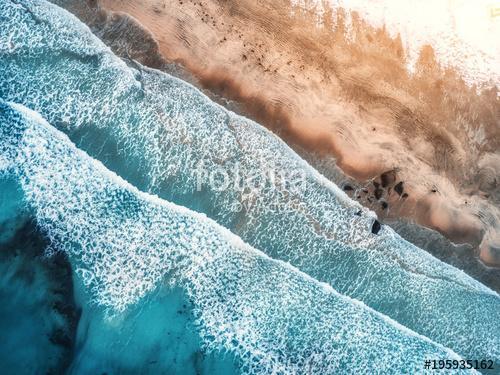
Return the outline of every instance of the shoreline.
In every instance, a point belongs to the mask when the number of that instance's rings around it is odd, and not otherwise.
[[[286,8],[260,9],[244,0],[223,10],[215,0],[203,3],[146,1],[142,6],[129,1],[102,0],[98,4],[91,0],[88,6],[78,4],[68,6],[121,56],[135,59],[147,66],[175,71],[169,72],[201,88],[213,98],[233,110],[261,123],[276,133],[301,155],[313,153],[324,161],[333,158],[345,175],[334,181],[341,187],[349,181],[359,187],[349,195],[377,213],[383,222],[401,218],[438,231],[455,243],[469,243],[479,254],[481,261],[490,266],[500,266],[500,222],[495,174],[500,172],[500,156],[496,152],[500,147],[500,127],[495,116],[500,107],[494,89],[477,94],[450,71],[442,72],[432,56],[432,49],[424,50],[419,61],[422,75],[411,79],[405,70],[402,46],[380,32],[360,23],[357,27],[367,32],[366,42],[371,33],[381,41],[365,50],[358,43],[347,44],[339,26],[334,33],[320,29],[311,35],[303,35],[312,22],[307,14],[295,20],[289,17]],[[461,129],[460,117],[477,116],[466,131],[482,123],[486,141],[472,152],[467,132]],[[272,23],[278,16],[285,31],[290,31],[290,41]],[[331,51],[320,47],[325,41],[336,41]],[[391,182],[382,187],[383,177],[389,174]],[[421,93],[428,94],[428,103],[420,99]],[[208,40],[217,43],[211,52]],[[449,130],[439,125],[451,123]],[[458,103],[462,111],[453,110]]]

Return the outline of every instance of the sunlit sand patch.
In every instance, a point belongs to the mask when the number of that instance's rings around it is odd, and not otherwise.
[[[392,37],[401,36],[407,55],[407,66],[413,72],[422,47],[426,45],[432,46],[440,63],[459,70],[468,84],[473,85],[500,85],[500,3],[486,0],[471,1],[463,0],[438,1],[426,0],[416,3],[410,0],[292,0],[293,5],[317,12],[319,26],[328,6],[335,12],[341,9],[346,11],[348,32],[354,32],[351,27],[351,12],[355,12],[365,21],[377,28],[385,28]]]

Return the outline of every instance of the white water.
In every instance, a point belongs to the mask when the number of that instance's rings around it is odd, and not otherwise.
[[[421,369],[423,359],[440,358],[461,359],[454,352],[411,331],[358,302],[343,296],[287,264],[270,258],[204,216],[139,191],[73,145],[67,137],[21,106],[13,105],[8,108],[0,100],[0,125],[8,135],[0,140],[0,152],[5,152],[14,165],[13,175],[20,180],[27,204],[33,209],[39,228],[50,238],[53,248],[65,251],[94,302],[109,309],[113,313],[121,313],[133,304],[138,304],[159,285],[166,283],[185,291],[194,305],[194,314],[199,333],[208,350],[234,353],[241,361],[245,373],[301,373],[306,368],[310,374],[332,374],[347,368],[353,373],[376,371],[397,374],[409,369]]]

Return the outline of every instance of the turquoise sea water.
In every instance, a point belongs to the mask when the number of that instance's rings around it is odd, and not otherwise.
[[[422,371],[424,359],[470,358],[500,360],[500,300],[497,293],[403,240],[386,226],[377,236],[370,231],[375,216],[350,200],[271,133],[255,123],[226,111],[189,85],[166,74],[121,61],[73,16],[46,1],[0,1],[0,175],[2,179],[0,216],[2,265],[11,269],[2,281],[3,316],[11,317],[17,309],[27,328],[10,332],[0,358],[15,373],[34,373],[33,368],[78,373],[413,373]],[[205,184],[197,191],[199,165],[208,170],[222,168],[250,176],[263,169],[300,171],[306,178],[305,188],[297,191],[276,183],[241,191],[231,186],[221,191]],[[25,355],[35,367],[19,368],[21,361],[8,353],[21,342],[30,342]],[[32,283],[25,283],[19,268],[31,267]],[[45,254],[55,252],[65,266],[56,267]],[[23,335],[38,337],[41,342],[26,340]],[[54,277],[55,268],[70,270]],[[5,317],[6,327],[16,325]]]

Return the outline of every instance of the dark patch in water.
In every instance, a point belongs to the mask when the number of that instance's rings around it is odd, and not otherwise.
[[[71,266],[65,254],[60,251],[49,257],[44,254],[49,244],[49,240],[37,230],[37,225],[33,221],[29,221],[17,231],[10,241],[0,246],[0,263],[9,267],[17,267],[10,280],[28,287],[26,301],[20,301],[6,300],[2,305],[8,312],[12,310],[24,314],[28,317],[32,316],[34,320],[41,319],[48,322],[46,336],[46,347],[36,347],[36,350],[51,353],[50,345],[60,347],[55,351],[60,354],[55,358],[47,358],[48,363],[35,364],[47,368],[48,373],[60,374],[66,371],[71,363],[73,357],[77,328],[81,312],[75,303],[73,293],[73,283]],[[25,304],[29,306],[47,305],[53,307],[47,311],[43,309],[30,312],[21,307],[17,308],[15,303]],[[38,303],[28,300],[31,290],[37,295],[45,292],[47,300]],[[13,294],[21,295],[20,291],[12,291],[4,290],[0,294],[4,299]],[[40,288],[40,285],[46,286],[46,290],[33,290],[33,288]],[[3,332],[3,334],[19,334],[15,329],[11,332]],[[33,345],[40,341],[40,337],[33,338]],[[50,310],[60,318],[50,315]],[[42,318],[42,314],[49,314],[48,316]]]

